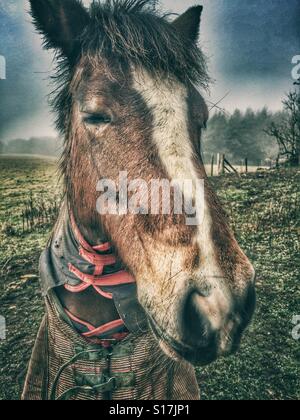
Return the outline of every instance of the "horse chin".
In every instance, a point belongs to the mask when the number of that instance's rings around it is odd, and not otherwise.
[[[168,357],[176,362],[180,362],[185,361],[195,366],[205,366],[209,365],[215,361],[220,355],[218,351],[218,347],[215,342],[211,345],[200,349],[195,349],[182,343],[179,343],[174,340],[161,331],[161,330],[150,317],[149,322],[152,331],[155,337],[158,341],[161,349],[166,355]]]
[[[195,366],[206,366],[211,364],[221,357],[227,357],[236,353],[240,347],[240,340],[233,341],[229,341],[226,343],[221,344],[217,338],[217,336],[209,345],[196,349],[182,343],[177,342],[162,332],[151,318],[149,322],[153,333],[158,342],[161,349],[166,355],[168,357],[176,362],[180,362],[185,361]]]
[[[168,343],[160,340],[160,345],[161,349],[165,352],[165,354],[176,362],[185,361],[195,366],[203,367],[211,364],[216,361],[219,356],[218,353],[214,347],[209,347],[197,350],[193,349],[187,349],[180,345],[174,342],[172,346]]]

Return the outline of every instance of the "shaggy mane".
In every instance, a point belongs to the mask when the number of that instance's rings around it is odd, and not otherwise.
[[[157,1],[141,0],[108,0],[104,2],[94,1],[90,9],[91,22],[82,36],[83,54],[87,53],[93,56],[98,54],[106,59],[113,55],[124,62],[143,67],[155,76],[161,77],[162,73],[166,75],[170,74],[184,82],[188,80],[206,87],[208,80],[205,59],[200,49],[190,41],[182,38],[170,23],[166,15],[161,15],[157,9]]]

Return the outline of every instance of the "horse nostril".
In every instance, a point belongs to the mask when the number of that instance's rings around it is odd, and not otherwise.
[[[184,342],[194,347],[201,347],[206,346],[209,339],[211,335],[211,327],[209,321],[201,310],[201,307],[199,303],[199,298],[205,299],[205,296],[196,292],[194,292],[187,298],[183,312],[183,326],[182,324],[183,336]]]

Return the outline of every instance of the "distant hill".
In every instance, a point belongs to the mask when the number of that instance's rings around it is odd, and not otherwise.
[[[17,139],[11,140],[6,143],[0,143],[0,153],[7,154],[33,154],[49,156],[59,156],[61,152],[62,148],[62,141],[58,139],[50,137],[46,137],[36,138],[34,137],[29,139]]]

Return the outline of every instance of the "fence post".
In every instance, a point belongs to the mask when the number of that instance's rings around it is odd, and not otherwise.
[[[248,158],[245,158],[245,171],[247,175],[248,172]]]
[[[217,158],[217,165],[218,175],[224,175],[225,171],[225,155],[223,154],[218,153]]]
[[[225,154],[222,154],[221,157],[221,175],[224,175],[225,173]]]
[[[214,174],[214,154],[212,155],[211,164],[211,175],[213,178]]]

